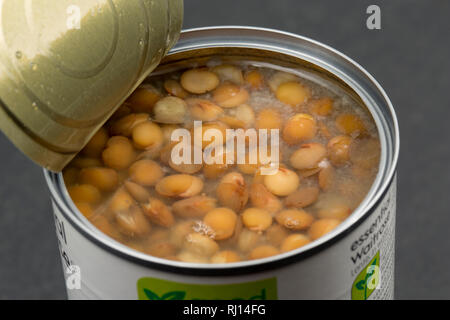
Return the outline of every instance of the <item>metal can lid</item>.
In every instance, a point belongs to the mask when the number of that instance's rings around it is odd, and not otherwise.
[[[60,171],[82,148],[96,131],[122,103],[148,74],[156,67],[162,58],[175,43],[181,30],[183,6],[182,0],[140,1],[112,0],[62,0],[56,1],[44,0],[38,1],[19,0],[1,2],[2,20],[0,24],[0,128],[13,143],[29,157],[51,171]]]

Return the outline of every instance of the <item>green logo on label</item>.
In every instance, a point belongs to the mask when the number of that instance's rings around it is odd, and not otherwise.
[[[139,300],[277,300],[277,283],[276,278],[267,279],[251,282],[232,284],[213,284],[209,285],[191,284],[175,282],[153,278],[140,278],[137,283],[138,296]]]
[[[351,295],[353,300],[367,300],[369,297],[377,287],[379,283],[379,262],[380,264],[379,250],[372,259],[361,272],[357,277],[353,283]]]

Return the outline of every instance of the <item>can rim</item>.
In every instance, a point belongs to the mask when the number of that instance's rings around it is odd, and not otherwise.
[[[337,59],[348,64],[359,74],[367,78],[370,83],[382,98],[392,126],[391,138],[394,148],[390,159],[385,159],[389,168],[384,172],[379,171],[371,189],[361,205],[345,220],[335,229],[326,235],[301,248],[274,256],[254,261],[247,261],[225,264],[206,264],[179,262],[150,256],[132,249],[106,236],[88,225],[86,217],[75,217],[76,209],[67,193],[61,173],[54,173],[44,169],[44,174],[54,203],[62,214],[75,228],[92,242],[112,253],[137,263],[161,270],[185,274],[204,275],[233,275],[277,268],[296,262],[322,251],[346,236],[365,220],[383,198],[392,182],[396,171],[399,153],[399,131],[397,118],[392,104],[384,90],[371,74],[350,58],[333,48],[314,40],[291,33],[272,29],[243,26],[215,26],[183,30],[179,41],[169,53],[170,54],[189,50],[190,41],[200,39],[202,32],[207,40],[207,34],[221,33],[228,36],[233,35],[239,38],[236,32],[245,32],[259,41],[266,40],[266,46],[275,45],[267,40],[292,41],[303,42],[332,55]],[[271,50],[295,56],[294,52],[288,48],[275,47]],[[209,43],[208,47],[231,47],[222,43]],[[336,70],[325,69],[336,75]],[[201,49],[197,45],[194,49]],[[380,159],[380,168],[383,163]],[[263,42],[260,47],[265,47]],[[371,191],[373,196],[369,197]]]

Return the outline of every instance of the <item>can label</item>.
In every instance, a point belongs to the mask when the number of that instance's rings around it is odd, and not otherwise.
[[[377,287],[379,287],[380,280],[379,277],[379,250],[374,258],[364,268],[357,277],[354,282],[352,288],[352,300],[367,300]]]
[[[187,284],[153,278],[140,278],[137,284],[138,296],[139,300],[275,300],[278,298],[277,293],[277,285],[276,278],[273,278],[250,282],[233,284],[211,285]]]
[[[55,204],[54,206],[55,220],[61,255],[66,278],[67,291],[70,299],[131,299],[162,300],[183,299],[187,300],[202,299],[244,299],[248,300],[269,299],[352,299],[356,300],[377,299],[394,299],[394,274],[396,191],[396,179],[394,178],[386,193],[367,219],[347,235],[313,255],[291,264],[253,273],[224,276],[220,274],[209,276],[188,275],[150,268],[115,254],[103,246],[97,245],[73,227]],[[65,270],[77,270],[76,279],[80,285],[74,285],[74,274]]]
[[[351,274],[354,278],[351,293],[351,299],[355,300],[378,299],[393,299],[394,291],[394,269],[395,247],[395,221],[396,199],[396,179],[394,179],[385,197],[379,206],[374,212],[370,218],[352,233],[352,242],[350,246],[350,260],[352,265]]]

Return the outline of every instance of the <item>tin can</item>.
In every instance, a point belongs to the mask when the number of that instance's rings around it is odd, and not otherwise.
[[[299,66],[333,80],[361,101],[370,112],[378,128],[382,151],[378,174],[367,196],[357,209],[339,226],[327,235],[301,248],[279,255],[255,261],[208,265],[165,260],[140,253],[105,236],[95,229],[74,206],[66,190],[62,176],[46,170],[45,175],[51,193],[61,254],[66,277],[69,299],[148,299],[152,300],[183,299],[392,299],[394,295],[395,220],[396,210],[396,167],[399,149],[399,132],[395,113],[387,96],[375,79],[357,64],[336,50],[315,41],[292,34],[266,29],[243,27],[213,27],[184,31],[179,42],[164,59],[155,73],[187,64],[200,65],[214,57],[252,60],[255,64],[268,62],[294,70]]]
[[[0,43],[0,128],[22,152],[42,166],[54,171],[59,171],[75,156],[123,101],[156,66],[176,41],[181,29],[183,9],[182,0],[57,0],[15,0],[11,1],[0,1],[1,20]]]

